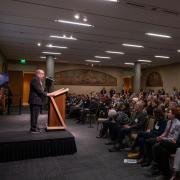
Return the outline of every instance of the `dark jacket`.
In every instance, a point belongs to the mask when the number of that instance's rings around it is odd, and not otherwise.
[[[145,127],[145,125],[147,118],[147,113],[143,111],[139,112],[137,112],[133,115],[131,124],[130,124],[132,129],[138,131],[144,131]]]
[[[158,121],[157,122],[154,127],[153,130],[150,131],[150,133],[156,137],[161,135],[163,133],[165,129],[167,124],[167,120],[163,119],[162,119]]]
[[[43,105],[41,104],[43,104],[43,100],[46,95],[47,97],[47,93],[45,92],[44,91],[44,90],[40,82],[40,80],[37,76],[33,78],[30,83],[30,87],[29,100],[29,104]]]

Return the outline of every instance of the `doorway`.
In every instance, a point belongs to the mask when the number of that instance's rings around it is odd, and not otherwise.
[[[123,78],[124,86],[124,91],[126,92],[130,90],[132,91],[133,87],[133,77],[125,77]]]
[[[23,104],[24,106],[28,105],[29,94],[30,88],[30,82],[34,76],[34,73],[24,73],[23,80]]]

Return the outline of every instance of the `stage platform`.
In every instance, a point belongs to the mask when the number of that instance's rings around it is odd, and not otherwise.
[[[57,131],[45,132],[37,134],[33,134],[27,131],[2,132],[0,134],[0,162],[2,162],[20,160],[35,158],[51,156],[55,156],[71,154],[76,153],[77,151],[75,140],[74,136],[69,132],[65,130],[61,130],[63,131]]]

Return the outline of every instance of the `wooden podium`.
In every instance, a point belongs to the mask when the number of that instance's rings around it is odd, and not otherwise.
[[[50,101],[48,117],[48,123],[47,130],[59,130],[66,129],[65,120],[65,116],[66,98],[66,94],[69,90],[68,88],[66,89],[63,88],[53,92],[54,96],[52,97],[50,97]]]

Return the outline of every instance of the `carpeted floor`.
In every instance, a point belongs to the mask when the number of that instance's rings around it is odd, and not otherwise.
[[[126,156],[127,152],[125,151],[114,153],[109,153],[107,149],[108,147],[104,144],[108,139],[97,139],[96,136],[98,134],[96,129],[96,125],[93,124],[94,128],[88,128],[88,124],[82,125],[76,124],[72,119],[66,120],[66,123],[69,131],[75,136],[77,148],[77,153],[73,155],[60,156],[54,157],[42,158],[19,161],[0,163],[0,180],[120,180],[142,180],[151,179],[144,176],[144,174],[147,170],[143,168],[136,164],[124,164],[123,161]],[[18,115],[0,116],[0,132],[16,131],[29,130],[29,114],[21,114],[23,115]],[[46,123],[47,116],[48,115],[44,114],[39,117],[40,127],[45,127]]]

